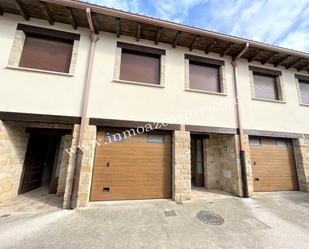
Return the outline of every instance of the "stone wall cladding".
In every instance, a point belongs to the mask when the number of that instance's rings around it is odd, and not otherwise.
[[[27,127],[39,128],[70,129],[73,127],[69,125],[41,123],[19,122],[3,122],[0,126],[0,201],[4,201],[13,197],[17,196],[22,174],[25,156],[27,148],[29,135],[25,132]]]
[[[85,207],[89,204],[91,183],[92,181],[92,176],[95,154],[96,141],[97,131],[96,126],[89,125],[85,128],[84,139],[83,137],[82,148],[83,154],[82,159],[81,172],[78,190],[77,207]],[[75,154],[77,147],[80,125],[75,125],[73,131],[73,137],[71,146],[70,150],[69,161],[67,170],[67,174],[65,186],[65,191],[64,195],[63,208],[70,208],[70,202],[75,166]]]
[[[244,148],[245,156],[247,176],[248,190],[249,196],[252,196],[254,192],[253,185],[253,177],[251,161],[251,157],[250,146],[249,137],[248,135],[244,135]]]
[[[173,198],[176,203],[183,203],[183,201],[191,200],[191,164],[190,141],[190,132],[185,131],[183,126],[181,126],[181,130],[177,131],[174,131],[173,136],[172,155],[173,153],[173,180],[172,178],[173,186]]]
[[[67,149],[71,147],[72,139],[72,135],[65,135],[63,140],[64,140],[63,144],[63,148],[64,150],[61,156],[61,160],[59,172],[59,176],[57,190],[57,195],[63,195],[65,191],[65,186],[67,174],[68,165],[69,161],[69,156],[70,156]]]
[[[228,192],[232,193],[238,196],[242,196],[241,174],[240,165],[238,140],[238,136],[232,135],[221,135],[210,135],[208,139],[204,139],[204,157],[205,187],[209,189],[221,189]]]
[[[93,169],[94,166],[95,152],[96,145],[100,147],[100,142],[97,143],[97,127],[93,125],[88,125],[85,130],[84,138],[82,144],[84,149],[82,150],[84,151],[82,161],[81,175],[79,185],[79,187],[77,205],[79,207],[84,207],[88,206],[89,203],[91,186]]]
[[[8,63],[9,66],[18,67],[19,65],[20,60],[26,37],[25,33],[24,32],[20,30],[16,30],[15,36],[14,39],[13,44],[9,58]]]
[[[293,142],[294,153],[297,171],[298,179],[300,190],[305,192],[309,192],[309,139],[307,138],[300,138],[298,139],[294,139]]]

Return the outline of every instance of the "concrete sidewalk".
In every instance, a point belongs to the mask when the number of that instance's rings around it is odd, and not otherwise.
[[[298,192],[283,192],[279,193],[261,193],[250,199],[242,199],[233,197],[196,200],[179,206],[170,200],[131,201],[96,203],[92,203],[90,207],[74,211],[62,210],[55,210],[37,214],[19,215],[0,218],[0,248],[86,248],[170,248],[251,248],[285,248],[292,249],[309,248],[309,194]],[[203,223],[196,218],[196,213],[201,210],[211,211],[222,216],[225,222],[221,225],[210,225]],[[176,211],[176,216],[166,217],[164,211]]]

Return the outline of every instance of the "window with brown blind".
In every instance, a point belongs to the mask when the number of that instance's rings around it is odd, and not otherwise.
[[[304,80],[299,80],[299,87],[301,98],[302,104],[308,104],[309,106],[309,79],[308,81]]]
[[[196,61],[191,61],[190,59],[189,64],[189,79],[190,89],[201,90],[203,91],[216,92],[220,93],[222,89],[221,90],[220,81],[220,74],[219,72],[220,66],[205,63]]]
[[[253,79],[254,83],[255,97],[260,99],[273,100],[279,100],[278,88],[277,81],[277,76],[258,72],[253,72]]]
[[[146,52],[133,50],[122,48],[121,60],[120,73],[119,79],[127,81],[137,82],[160,85],[160,58],[161,58],[160,54],[154,54]]]
[[[38,69],[43,70],[67,73],[69,72],[72,54],[74,40],[43,35],[30,33],[26,33],[26,37],[23,49],[20,60],[19,66],[21,67]]]

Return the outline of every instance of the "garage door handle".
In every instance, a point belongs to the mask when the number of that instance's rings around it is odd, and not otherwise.
[[[261,180],[258,178],[253,179],[256,181],[257,181]]]
[[[107,161],[106,166],[109,167],[110,167],[111,162],[109,161]]]
[[[256,161],[255,162],[254,160],[253,165],[256,165]]]

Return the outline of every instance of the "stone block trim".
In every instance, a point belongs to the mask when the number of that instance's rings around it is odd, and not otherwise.
[[[244,144],[245,158],[246,166],[247,176],[248,190],[249,196],[252,196],[254,192],[253,185],[253,175],[252,170],[251,157],[250,146],[249,137],[248,135],[244,135]]]
[[[63,196],[62,195],[64,194],[65,190],[65,185],[66,181],[67,173],[69,158],[69,154],[67,148],[69,148],[71,147],[72,139],[72,135],[65,135],[63,139],[63,145],[61,157],[60,162],[59,176],[57,190],[57,195]]]
[[[174,131],[173,136],[172,154],[173,156],[173,175],[172,179],[173,185],[173,200],[177,203],[183,203],[183,201],[191,200],[191,166],[190,137],[190,132],[185,131],[183,125],[180,131]]]
[[[23,49],[26,36],[24,32],[20,30],[16,30],[15,36],[14,39],[13,44],[9,58],[8,63],[9,66],[18,67]]]
[[[88,125],[85,129],[84,138],[82,144],[82,152],[83,150],[82,161],[80,179],[79,183],[77,199],[77,203],[76,207],[85,207],[89,204],[91,183],[95,154],[95,149],[97,142],[96,140],[97,132],[96,126],[92,125]],[[70,200],[72,192],[72,188],[75,166],[75,161],[76,157],[75,153],[77,150],[77,145],[79,133],[80,125],[74,125],[72,144],[70,148],[69,161],[67,169],[67,174],[65,186],[65,191],[64,195],[63,208],[70,208]]]
[[[309,139],[307,138],[300,138],[298,139],[294,139],[293,142],[294,155],[296,164],[298,179],[300,190],[304,192],[309,192]]]
[[[91,186],[93,169],[94,166],[95,152],[96,145],[100,146],[96,139],[97,139],[97,127],[93,125],[88,125],[86,128],[82,145],[83,147],[83,153],[81,173],[79,185],[77,205],[79,207],[84,207],[88,206],[89,203]]]

